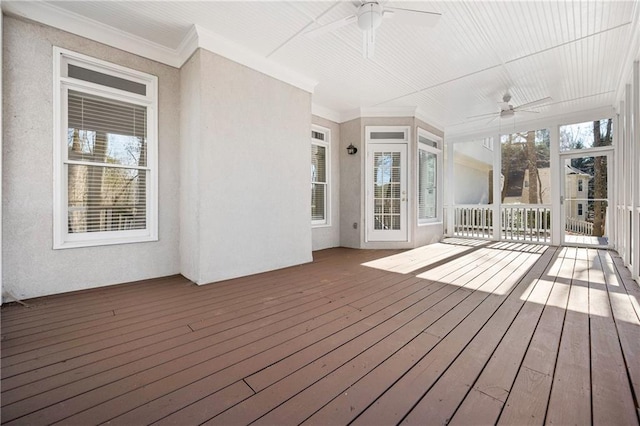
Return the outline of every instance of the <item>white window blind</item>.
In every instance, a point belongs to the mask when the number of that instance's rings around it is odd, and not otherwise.
[[[69,90],[68,95],[68,127],[67,138],[68,150],[68,209],[69,233],[98,232],[146,228],[147,135],[146,130],[147,115],[145,107]]]
[[[329,225],[329,184],[330,176],[329,157],[330,147],[329,143],[330,135],[329,130],[315,126],[311,133],[311,213],[312,225],[317,226]]]
[[[54,248],[60,248],[157,240],[157,133],[156,128],[157,94],[157,81],[155,77],[57,48],[54,52],[58,99],[57,115],[60,123],[54,153],[59,162],[55,164]]]
[[[418,223],[427,223],[435,221],[439,218],[439,211],[440,201],[439,189],[441,186],[439,180],[442,151],[441,148],[442,139],[418,128]]]
[[[311,179],[312,183],[311,206],[312,222],[324,222],[326,219],[327,172],[326,167],[326,147],[316,144],[312,144],[311,165]]]
[[[437,158],[436,154],[427,151],[423,149],[419,149],[419,189],[418,200],[419,220],[437,218]]]

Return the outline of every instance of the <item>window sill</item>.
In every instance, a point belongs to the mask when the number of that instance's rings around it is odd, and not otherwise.
[[[64,241],[60,243],[54,243],[53,249],[56,250],[62,249],[83,248],[93,247],[97,246],[116,245],[151,242],[154,242],[159,240],[157,236],[145,236],[143,237],[140,236],[130,237],[107,238],[77,241]]]
[[[327,228],[331,227],[331,224],[329,223],[324,223],[320,224],[312,224],[312,229],[321,228]]]
[[[443,225],[443,221],[441,220],[434,220],[434,221],[418,223],[418,227],[432,226],[439,225]]]

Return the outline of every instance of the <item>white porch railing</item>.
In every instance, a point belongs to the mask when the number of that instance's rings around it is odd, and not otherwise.
[[[589,236],[593,235],[593,223],[577,219],[576,218],[566,217],[565,220],[565,230],[572,233],[581,235],[585,235]]]
[[[545,243],[551,243],[551,209],[549,205],[520,205],[505,205],[501,206],[500,223],[500,236],[502,240],[517,241],[525,241]],[[489,205],[457,205],[452,207],[454,223],[452,231],[454,236],[493,239],[494,222],[493,207]]]
[[[551,239],[551,207],[548,205],[523,204],[517,205],[503,205],[501,209],[501,238],[504,240],[550,243]]]
[[[454,214],[453,233],[456,236],[465,237],[484,238],[491,239],[493,235],[493,211],[491,205],[457,205],[453,207]]]

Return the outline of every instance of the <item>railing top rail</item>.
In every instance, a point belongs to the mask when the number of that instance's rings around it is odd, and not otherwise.
[[[504,204],[500,206],[502,209],[525,208],[545,208],[549,209],[553,206],[550,204]],[[467,208],[490,209],[495,206],[492,204],[457,204],[453,205],[445,206],[445,208]]]
[[[453,208],[471,208],[471,209],[475,208],[484,209],[488,209],[493,208],[493,204],[456,204],[454,205],[446,206],[444,207]]]
[[[524,208],[544,208],[551,209],[552,205],[550,204],[504,204],[500,206],[503,209]]]

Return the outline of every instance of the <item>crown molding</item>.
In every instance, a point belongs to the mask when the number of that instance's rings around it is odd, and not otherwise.
[[[186,62],[197,49],[199,47],[198,36],[197,30],[195,25],[193,25],[184,37],[178,47],[176,53],[179,59],[180,67]]]
[[[312,104],[312,114],[336,123],[341,123],[341,114],[338,112],[329,108],[313,103]]]
[[[444,133],[444,127],[440,122],[427,114],[420,108],[413,106],[389,106],[385,107],[363,107],[340,113],[340,123],[363,117],[412,117],[420,120],[432,127]]]
[[[40,1],[2,1],[2,9],[5,13],[38,22],[89,39],[168,65],[179,68],[185,63],[197,48],[202,48],[306,91],[312,93],[318,82],[264,57],[197,25],[193,25],[176,49],[170,48],[118,29],[51,4]]]
[[[3,1],[2,6],[2,11],[11,15],[31,20],[72,33],[152,60],[176,67],[180,66],[179,58],[175,50],[132,34],[119,30],[100,22],[66,10],[51,4],[38,1]]]
[[[301,74],[291,70],[244,47],[214,33],[196,24],[194,26],[197,33],[198,47],[202,48],[260,72],[306,91],[312,93],[318,82]]]

